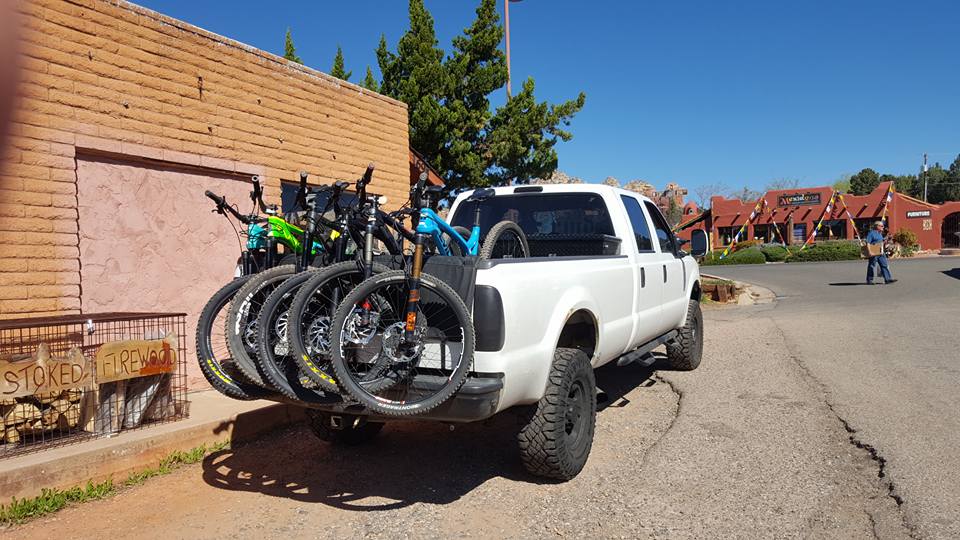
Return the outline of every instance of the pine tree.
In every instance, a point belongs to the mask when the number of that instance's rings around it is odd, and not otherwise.
[[[364,79],[361,84],[365,88],[374,92],[379,92],[379,85],[369,65],[366,69],[366,74]]]
[[[481,0],[473,23],[454,39],[452,55],[444,61],[444,52],[438,46],[432,18],[423,5],[423,0],[409,0],[410,28],[398,44],[396,54],[390,51],[383,35],[376,51],[382,78],[380,92],[404,102],[408,105],[411,144],[443,175],[448,185],[455,189],[526,182],[536,178],[549,178],[557,166],[556,142],[573,137],[563,126],[568,126],[573,115],[582,108],[586,96],[557,105],[535,101],[533,79],[524,83],[524,90],[495,111],[490,110],[489,95],[506,84],[506,59],[500,48],[503,31],[496,8],[496,0]]]
[[[294,44],[292,38],[291,31],[288,27],[285,38],[285,49],[284,58],[291,61],[295,62],[299,64],[303,64],[303,63],[299,56],[297,56]]]
[[[352,71],[349,72],[345,71],[343,54],[342,52],[342,48],[338,45],[337,51],[330,74],[335,77],[348,82],[352,75]]]
[[[850,178],[850,192],[856,195],[866,195],[872,192],[880,183],[880,178],[877,172],[870,168],[866,168]]]

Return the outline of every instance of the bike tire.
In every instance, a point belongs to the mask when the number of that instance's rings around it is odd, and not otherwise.
[[[317,317],[326,317],[327,332],[334,313],[322,305],[330,298],[333,287],[337,287],[341,301],[357,284],[363,281],[362,267],[355,261],[346,261],[326,267],[310,277],[302,284],[291,305],[288,326],[288,339],[294,358],[302,374],[325,391],[339,393],[340,389],[330,364],[329,351],[325,354],[315,346],[315,342],[321,339],[317,334],[322,333],[322,322],[317,324]],[[375,262],[372,268],[374,275],[389,271],[388,267]]]
[[[260,371],[273,387],[283,395],[297,401],[312,403],[331,401],[331,397],[339,398],[339,394],[335,389],[333,396],[321,389],[300,373],[299,365],[294,359],[290,345],[289,322],[289,313],[293,298],[304,283],[318,271],[314,270],[293,275],[277,286],[264,302],[258,316],[257,329],[258,333],[256,362]]]
[[[390,339],[385,332],[379,332],[379,343],[372,346],[374,351],[379,346],[380,352],[372,362],[365,361],[367,351],[358,355],[346,336],[348,319],[355,316],[356,305],[365,303],[390,304],[398,321],[388,325],[388,330],[403,322],[399,315],[408,295],[407,283],[408,277],[404,271],[391,271],[370,278],[353,289],[344,299],[337,310],[332,323],[331,343],[333,367],[342,390],[368,409],[376,413],[392,417],[412,416],[430,411],[450,399],[464,384],[471,370],[475,341],[474,328],[468,311],[463,301],[451,287],[429,274],[421,274],[421,311],[417,321],[426,320],[423,336],[428,336],[435,329],[429,326],[431,317],[425,314],[430,305],[438,320],[443,320],[434,333],[442,335],[439,348],[440,369],[427,367],[437,359],[425,357],[425,339],[419,342],[420,350],[409,364],[413,365],[400,383],[392,385],[383,391],[372,390],[359,381],[353,367],[365,363],[382,369],[395,369],[396,361],[383,362]],[[451,369],[445,369],[444,351],[448,349],[445,337],[454,337],[448,350],[460,349],[459,359],[451,359]],[[384,323],[383,313],[387,310],[381,309],[377,317],[378,327]],[[422,394],[418,399],[410,399],[410,395]],[[443,324],[452,317],[454,321],[448,325]],[[362,358],[359,362],[354,361],[355,356]],[[456,341],[458,329],[460,342]]]
[[[525,258],[530,256],[529,245],[525,234],[518,224],[511,221],[505,220],[499,222],[492,227],[486,236],[479,254],[480,259],[519,258]]]
[[[269,390],[276,391],[260,371],[255,358],[257,352],[256,341],[257,335],[256,324],[260,309],[272,290],[270,286],[291,276],[297,271],[295,265],[284,265],[265,270],[254,275],[238,290],[234,300],[231,304],[227,320],[226,336],[230,352],[243,374],[253,383]]]
[[[198,362],[202,373],[214,389],[227,396],[239,400],[250,400],[269,397],[270,393],[248,380],[236,366],[234,362],[225,339],[216,335],[216,328],[224,329],[225,321],[218,322],[218,318],[232,300],[238,291],[252,276],[244,276],[226,284],[212,296],[203,309],[199,317],[196,332],[196,349]]]

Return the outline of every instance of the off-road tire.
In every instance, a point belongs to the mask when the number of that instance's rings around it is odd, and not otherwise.
[[[343,429],[335,429],[330,425],[329,414],[319,412],[308,409],[306,413],[308,426],[313,434],[321,440],[334,445],[339,444],[352,446],[371,442],[380,432],[385,424],[381,422],[374,422],[366,421],[361,417],[343,416]]]
[[[211,297],[201,312],[198,321],[196,333],[196,352],[199,365],[204,376],[207,380],[216,390],[229,397],[240,400],[259,399],[270,395],[267,391],[251,382],[237,369],[232,369],[224,365],[224,358],[220,358],[213,350],[211,339],[212,330],[219,313],[228,309],[229,304],[239,289],[249,280],[251,276],[246,276],[234,280],[224,286]]]
[[[561,480],[571,480],[582,470],[589,456],[594,435],[596,415],[596,388],[594,372],[587,355],[582,350],[567,348],[558,348],[555,352],[545,394],[538,403],[530,421],[525,425],[518,435],[521,458],[526,469],[534,475]]]
[[[226,323],[226,333],[230,352],[241,371],[253,383],[270,390],[275,390],[261,372],[254,357],[257,353],[255,348],[249,349],[244,341],[244,333],[253,328],[248,328],[249,323],[257,321],[260,312],[250,313],[244,304],[257,295],[264,296],[258,300],[263,303],[268,295],[263,289],[268,283],[291,276],[297,271],[294,265],[285,265],[268,269],[253,275],[237,292],[234,300],[231,304]]]
[[[667,363],[671,369],[683,371],[695,370],[699,365],[701,360],[703,347],[703,319],[700,304],[697,300],[690,299],[684,326],[679,331],[677,337],[666,344]]]
[[[530,256],[530,250],[526,236],[522,229],[515,223],[511,221],[505,220],[496,224],[489,230],[478,255],[480,259],[492,259],[497,242],[503,234],[514,234],[519,238],[523,253],[522,259]]]

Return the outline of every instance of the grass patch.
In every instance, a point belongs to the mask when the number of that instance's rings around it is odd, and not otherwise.
[[[202,445],[185,452],[181,451],[174,452],[160,460],[159,466],[132,473],[119,485],[115,484],[112,478],[97,484],[89,481],[85,487],[74,487],[66,490],[54,489],[43,489],[40,495],[32,498],[18,499],[14,497],[9,504],[0,505],[0,525],[7,526],[24,523],[29,520],[54,513],[71,504],[76,504],[105,498],[116,493],[122,488],[141,485],[148,479],[172,472],[181,466],[198,463],[209,454],[229,447],[229,441],[220,441],[209,446]]]

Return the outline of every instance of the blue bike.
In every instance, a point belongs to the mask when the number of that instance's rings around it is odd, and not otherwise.
[[[452,226],[436,213],[437,206],[443,190],[441,186],[424,187],[417,185],[418,196],[413,198],[414,202],[420,206],[418,223],[415,230],[417,234],[430,237],[439,255],[470,256],[477,256],[482,259],[501,258],[524,258],[529,256],[529,248],[525,233],[516,223],[508,220],[501,221],[491,227],[481,245],[481,229],[479,225],[481,220],[482,202],[495,196],[495,190],[488,188],[475,190],[466,201],[476,203],[473,227],[469,230],[461,226]]]

